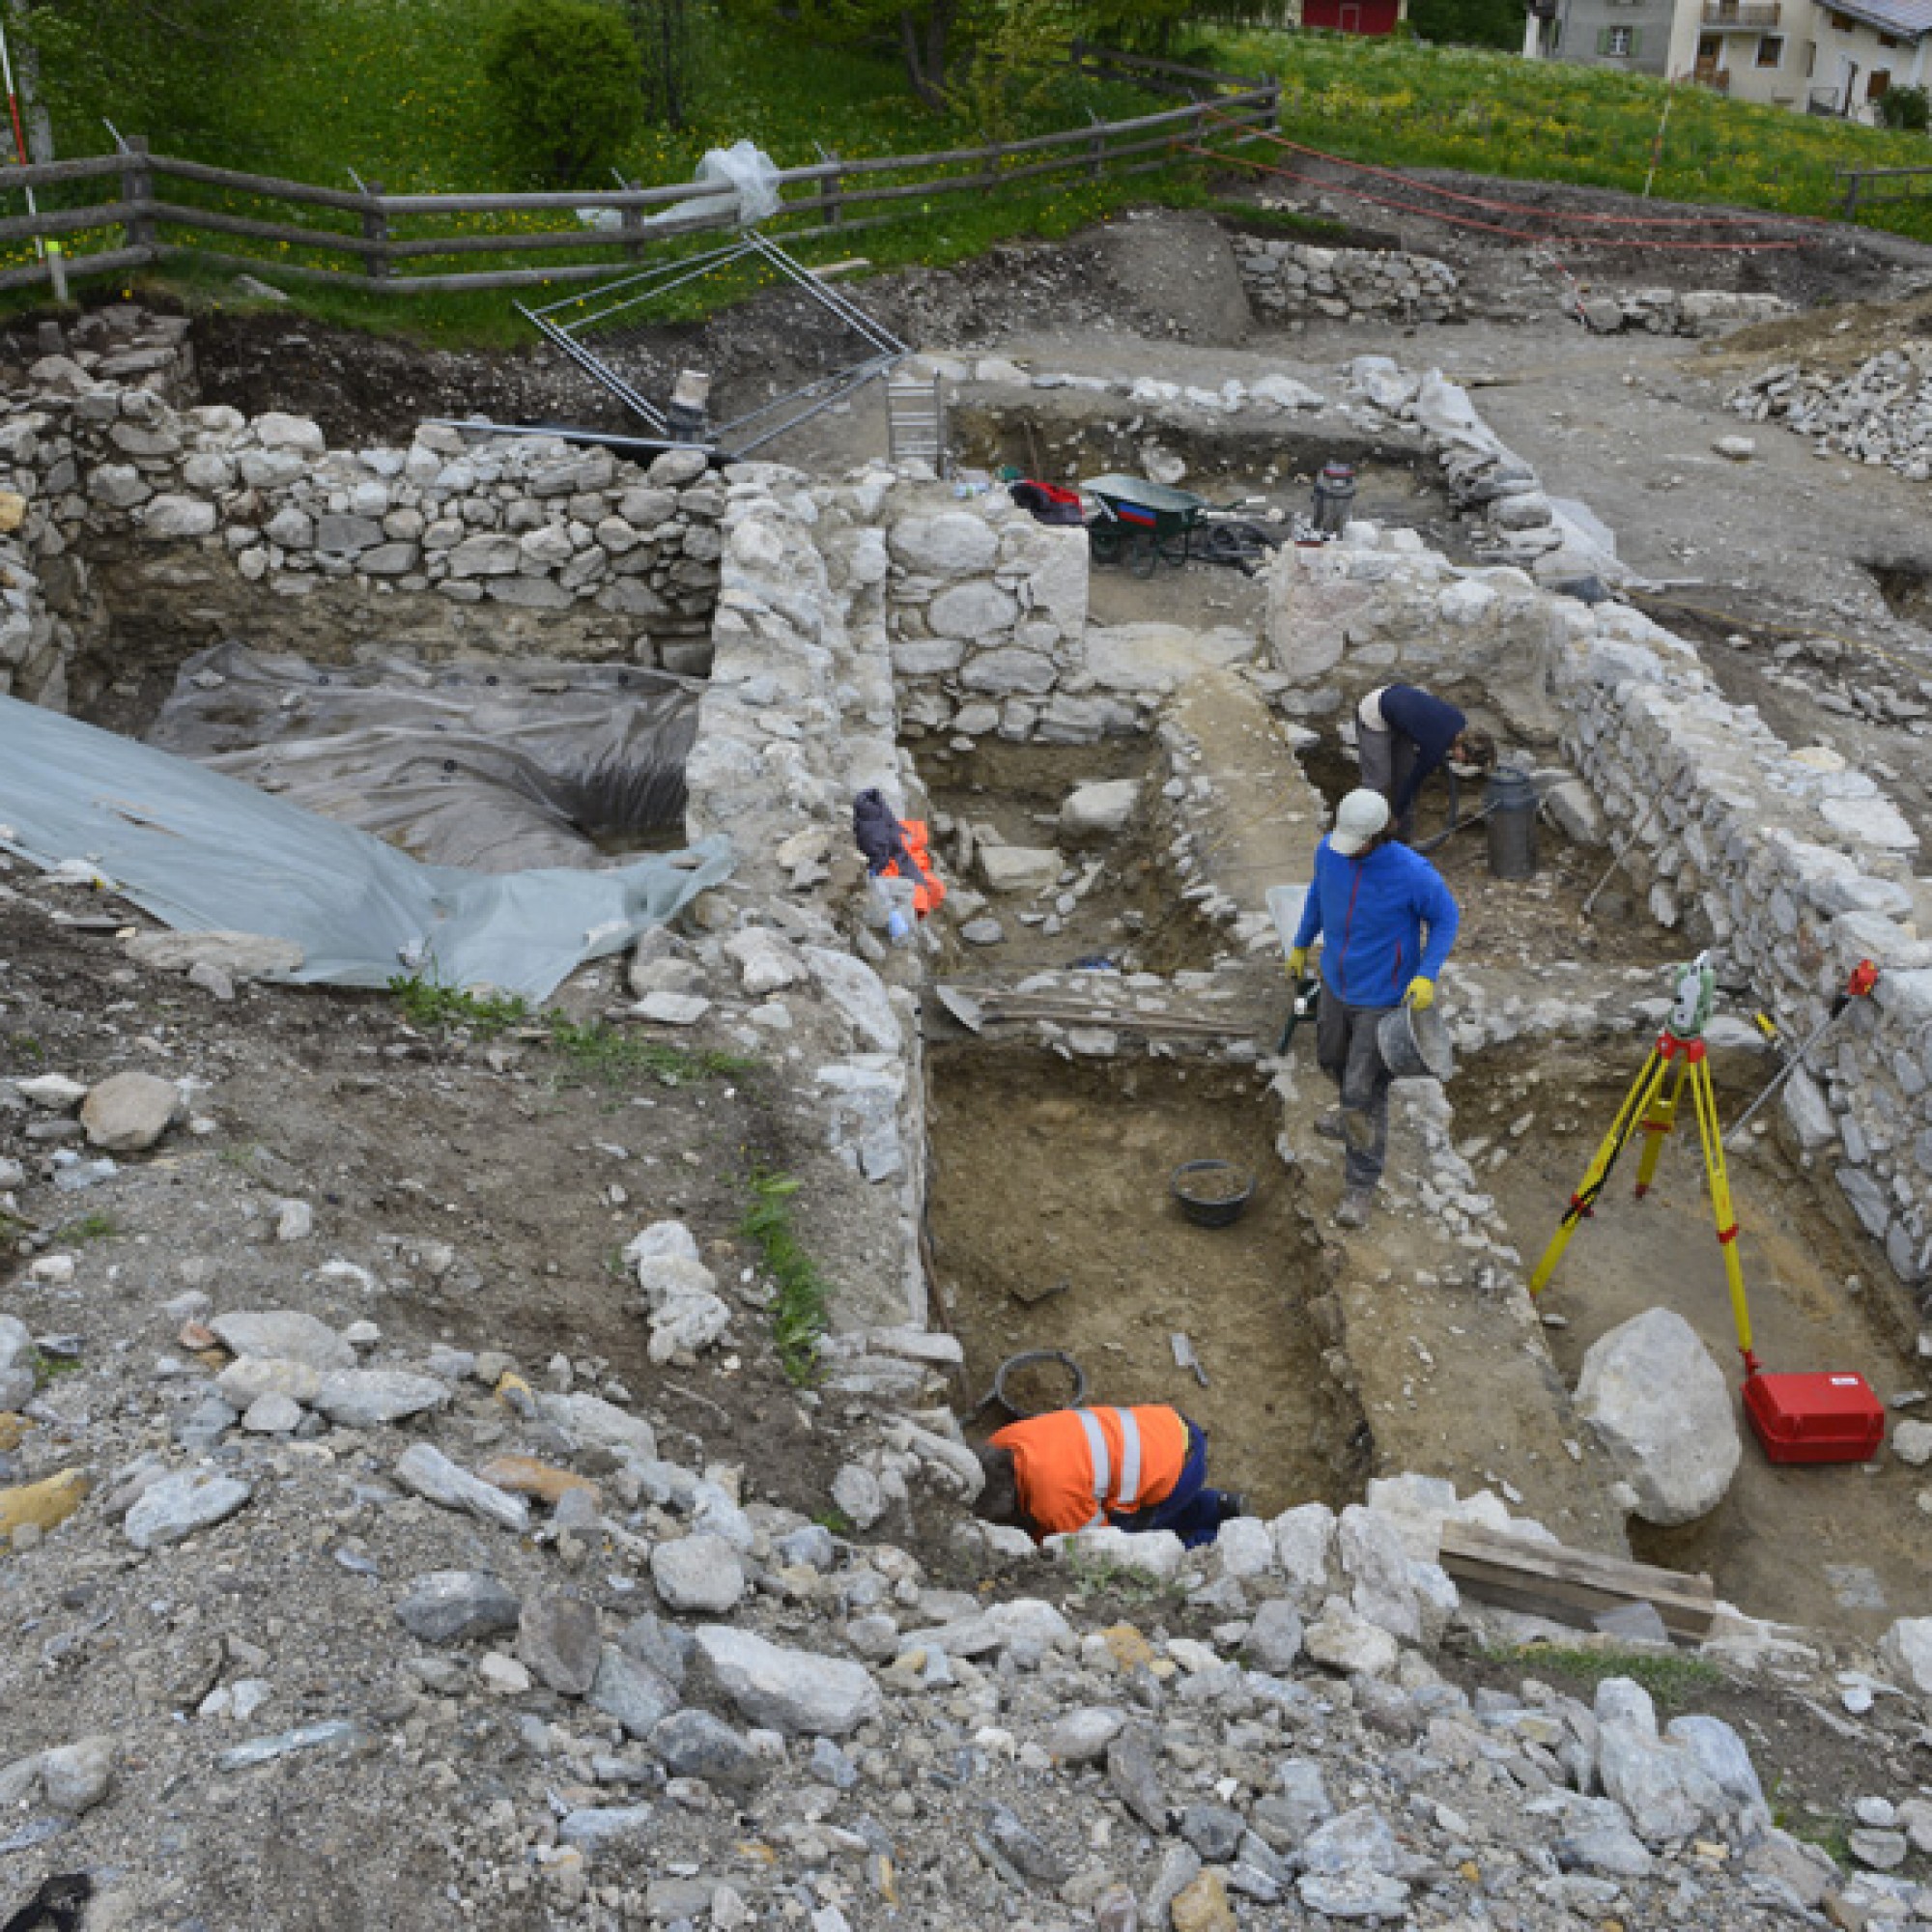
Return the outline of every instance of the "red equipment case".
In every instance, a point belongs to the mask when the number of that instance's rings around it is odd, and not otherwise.
[[[1742,1390],[1747,1414],[1768,1460],[1774,1463],[1814,1463],[1869,1461],[1885,1437],[1886,1417],[1882,1403],[1862,1377],[1854,1373],[1759,1374],[1747,1378]]]

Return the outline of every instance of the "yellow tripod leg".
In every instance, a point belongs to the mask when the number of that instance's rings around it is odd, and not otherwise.
[[[1590,1210],[1621,1151],[1661,1087],[1668,1064],[1655,1048],[1644,1064],[1569,1205],[1556,1233],[1541,1258],[1528,1283],[1532,1297],[1540,1293],[1558,1265],[1579,1220]]]
[[[1735,1327],[1747,1377],[1757,1373],[1750,1321],[1737,1243],[1738,1227],[1730,1194],[1721,1135],[1708,1062],[1700,1055],[1692,1074],[1692,1096],[1712,1199],[1718,1237],[1722,1252]]]
[[[1645,1138],[1634,1193],[1639,1200],[1646,1195],[1652,1184],[1665,1139],[1674,1128],[1680,1100],[1690,1064],[1688,1057],[1679,1061],[1667,1099],[1659,1095],[1647,1110],[1641,1123]]]

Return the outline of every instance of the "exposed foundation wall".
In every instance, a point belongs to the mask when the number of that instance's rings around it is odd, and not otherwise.
[[[0,632],[0,690],[61,704],[77,670],[101,674],[110,657],[161,649],[177,656],[236,634],[264,648],[339,661],[364,640],[432,655],[536,651],[703,672],[717,590],[723,493],[696,453],[668,452],[645,469],[548,438],[469,441],[460,431],[424,425],[408,446],[330,451],[314,421],[271,412],[249,420],[232,409],[195,407],[181,321],[106,310],[75,324],[69,353],[43,357],[0,414],[0,488],[13,494],[19,564],[37,580],[42,620]]]
[[[1819,1059],[1820,1080],[1797,1075],[1785,1103],[1785,1119],[1804,1151],[1831,1172],[1847,1204],[1908,1288],[1921,1289],[1932,1266],[1932,947],[1919,936],[1932,897],[1914,874],[1918,839],[1875,781],[1822,748],[1787,747],[1750,709],[1726,702],[1690,645],[1627,607],[1557,597],[1516,569],[1462,572],[1399,531],[1388,537],[1356,526],[1345,542],[1321,551],[1283,553],[1271,587],[1269,641],[1291,713],[1322,716],[1381,681],[1416,681],[1495,711],[1523,741],[1555,742],[1603,808],[1614,840],[1635,839],[1625,867],[1658,921],[1684,931],[1686,955],[1715,946],[1725,983],[1802,1034],[1817,1024],[1860,959],[1873,957],[1884,971],[1876,995],[1855,1007]]]
[[[1330,248],[1286,241],[1236,236],[1232,242],[1241,281],[1259,313],[1267,318],[1320,315],[1337,319],[1373,316],[1432,323],[1464,319],[1468,310],[1456,270],[1440,259],[1403,251]]]

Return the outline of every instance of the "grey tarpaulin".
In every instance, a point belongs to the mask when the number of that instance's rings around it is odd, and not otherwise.
[[[0,697],[0,846],[44,867],[83,859],[136,904],[175,929],[241,931],[291,939],[305,954],[294,980],[372,987],[411,971],[458,987],[485,983],[541,1001],[581,962],[620,950],[642,929],[665,921],[732,868],[729,841],[722,838],[610,870],[552,868],[495,875],[421,864],[363,832],[331,821],[182,758],[14,699]]]
[[[600,838],[634,854],[645,838],[666,848],[681,843],[686,795],[683,771],[696,731],[701,681],[637,667],[496,659],[429,666],[398,658],[342,667],[320,667],[295,656],[265,657],[231,641],[189,659],[146,740],[384,839],[426,863],[492,872],[609,865]]]

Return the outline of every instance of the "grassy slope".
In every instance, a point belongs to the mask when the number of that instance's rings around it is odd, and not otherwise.
[[[1666,99],[1671,111],[1652,194],[1662,199],[1730,203],[1792,213],[1833,217],[1843,203],[1838,167],[1932,166],[1932,140],[1732,100],[1712,91],[1639,76],[1460,48],[1271,33],[1225,36],[1215,48],[1217,59],[1237,71],[1277,72],[1284,85],[1284,132],[1311,146],[1379,164],[1457,168],[1493,175],[1567,182],[1642,191]],[[1872,211],[1878,224],[1932,241],[1932,198]]]
[[[1838,206],[1834,167],[1932,162],[1930,142],[1741,103],[1642,78],[1469,50],[1260,32],[1222,36],[1212,57],[1229,70],[1282,76],[1285,131],[1310,145],[1359,158],[1640,189],[1666,98],[1672,112],[1655,193],[1827,216]],[[398,192],[500,187],[479,62],[488,8],[470,0],[329,0],[312,33],[291,39],[281,65],[238,108],[220,161],[345,187],[355,173]],[[932,116],[913,102],[893,61],[806,45],[769,30],[721,37],[697,124],[680,134],[649,129],[625,157],[625,173],[647,184],[687,180],[704,148],[750,137],[787,166],[817,159],[819,144],[849,156],[966,145],[985,137],[962,116]],[[1078,181],[914,202],[896,225],[808,246],[817,260],[860,248],[879,266],[960,260],[1009,235],[1061,236],[1129,199],[1202,200],[1198,167],[1125,183]],[[501,294],[386,300],[300,288],[303,307],[339,322],[407,326],[442,340],[522,342],[527,331]],[[1065,76],[1022,105],[1004,133],[1038,131],[1148,109],[1149,97]],[[99,147],[99,119],[114,101],[59,101],[63,152]],[[1878,211],[1886,225],[1932,239],[1932,199]],[[175,277],[217,298],[231,278],[213,270]],[[222,243],[263,257],[269,271],[285,245]],[[114,245],[119,231],[104,231],[92,245]],[[506,226],[539,218],[488,217]]]

